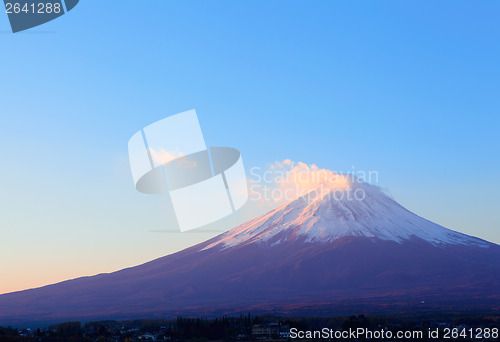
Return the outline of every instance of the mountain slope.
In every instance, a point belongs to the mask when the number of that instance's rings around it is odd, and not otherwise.
[[[441,227],[408,211],[375,187],[367,184],[350,182],[346,187],[321,187],[262,216],[203,243],[142,265],[112,273],[76,279],[44,287],[0,296],[0,325],[73,320],[116,319],[184,315],[188,314],[203,315],[243,312],[271,312],[285,314],[341,314],[430,310],[474,310],[491,311],[500,309],[500,246]],[[365,197],[348,198],[347,193],[362,189]]]
[[[284,205],[261,217],[246,223],[224,234],[206,248],[218,246],[229,247],[247,243],[274,240],[276,244],[282,240],[274,238],[284,232],[286,236],[305,237],[306,242],[330,242],[342,237],[348,236],[376,238],[388,241],[395,241],[399,243],[412,237],[417,237],[436,245],[455,244],[472,245],[480,247],[486,247],[490,245],[485,241],[450,230],[417,216],[403,207],[383,193],[379,188],[362,182],[356,178],[352,179],[345,177],[349,187],[338,188],[336,182],[332,186],[324,185],[293,201]]]

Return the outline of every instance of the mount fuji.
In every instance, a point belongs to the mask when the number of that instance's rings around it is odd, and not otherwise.
[[[327,183],[261,216],[203,243],[141,265],[112,273],[75,279],[35,289],[0,295],[0,325],[81,320],[171,317],[178,315],[213,315],[246,312],[288,315],[324,315],[364,313],[439,312],[500,311],[500,245],[453,231],[420,217],[404,208],[377,187],[357,180],[346,178],[341,186]]]

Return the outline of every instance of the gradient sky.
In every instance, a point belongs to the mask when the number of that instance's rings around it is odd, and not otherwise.
[[[196,108],[207,146],[231,146],[241,150],[246,169],[289,158],[337,171],[376,170],[379,174],[379,185],[387,189],[398,202],[417,214],[452,229],[500,244],[499,193],[500,146],[498,136],[500,125],[500,3],[496,1],[342,1],[145,1],[127,2],[82,0],[73,11],[47,24],[22,33],[12,35],[6,14],[0,15],[1,64],[0,217],[0,293],[24,289],[76,277],[117,270],[160,257],[216,235],[216,231],[177,233],[166,224],[169,215],[164,198],[139,194],[133,186],[128,164],[127,141],[137,130],[168,115]]]

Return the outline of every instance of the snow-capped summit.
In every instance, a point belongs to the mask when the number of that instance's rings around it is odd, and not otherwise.
[[[230,230],[203,249],[218,248],[223,249],[251,243],[265,243],[272,246],[287,240],[302,239],[306,242],[327,243],[346,236],[371,238],[399,242],[413,238],[419,238],[436,245],[453,244],[461,244],[485,247],[489,245],[486,241],[450,230],[423,218],[409,211],[384,193],[381,189],[352,176],[340,176],[333,182],[325,182],[298,198],[282,205],[265,215]]]
[[[141,265],[111,273],[75,279],[44,287],[0,296],[0,325],[36,322],[54,323],[63,321],[166,317],[185,315],[201,316],[247,312],[257,313],[268,312],[280,315],[341,315],[381,313],[400,314],[404,312],[469,312],[473,310],[484,312],[498,312],[500,305],[500,246],[449,230],[411,213],[374,186],[358,181],[341,179],[335,182],[327,182],[266,214],[203,243]]]

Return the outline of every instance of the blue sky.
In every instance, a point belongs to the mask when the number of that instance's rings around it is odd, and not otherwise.
[[[73,11],[54,21],[22,33],[11,34],[6,14],[0,17],[2,79],[0,117],[2,124],[1,152],[0,231],[3,237],[0,252],[0,293],[32,287],[77,276],[107,272],[144,262],[207,239],[216,233],[158,234],[150,230],[166,229],[165,201],[159,197],[142,195],[134,190],[128,166],[127,141],[137,130],[168,115],[195,108],[208,146],[232,146],[241,150],[246,167],[263,166],[287,158],[338,171],[375,170],[379,173],[379,185],[389,190],[395,199],[413,212],[449,228],[500,243],[499,194],[500,145],[497,140],[500,121],[500,22],[498,18],[500,3],[493,1],[373,1],[369,2],[297,1],[145,1],[125,3],[82,0]]]

